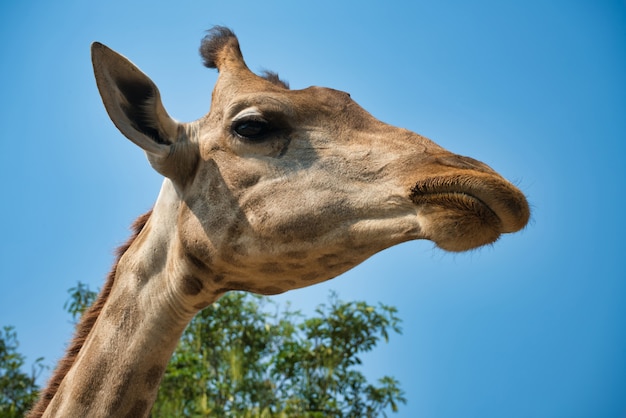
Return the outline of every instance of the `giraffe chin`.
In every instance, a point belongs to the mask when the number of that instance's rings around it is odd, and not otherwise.
[[[415,183],[410,192],[410,200],[419,207],[418,214],[421,218],[422,229],[427,231],[427,237],[435,242],[439,247],[449,251],[464,251],[495,242],[502,233],[510,233],[518,231],[525,227],[530,217],[530,211],[527,200],[519,190],[497,174],[486,171],[469,170],[464,172],[437,176]]]
[[[471,195],[460,192],[445,192],[441,193],[432,193],[413,197],[413,201],[418,207],[418,216],[422,232],[426,238],[432,241],[441,249],[452,252],[459,252],[473,249],[493,243],[498,239],[502,231],[502,223],[499,217],[489,206],[479,199]]]

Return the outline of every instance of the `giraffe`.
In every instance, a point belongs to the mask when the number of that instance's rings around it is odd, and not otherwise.
[[[464,251],[495,242],[501,234],[515,232],[526,226],[530,213],[524,194],[489,167],[476,160],[451,153],[423,136],[379,121],[354,102],[348,93],[317,86],[293,91],[272,72],[259,76],[248,69],[233,31],[224,27],[213,27],[202,40],[200,51],[205,66],[219,70],[208,114],[196,121],[183,124],[172,119],[164,109],[157,86],[129,60],[100,43],[92,44],[92,61],[97,85],[108,114],[121,133],[144,151],[151,166],[165,178],[152,210],[137,220],[131,238],[118,252],[118,258],[97,299],[78,324],[74,338],[32,411],[30,417],[148,417],[166,366],[186,325],[195,314],[232,289],[268,295],[311,285],[336,277],[379,251],[408,240],[427,239],[446,251]]]

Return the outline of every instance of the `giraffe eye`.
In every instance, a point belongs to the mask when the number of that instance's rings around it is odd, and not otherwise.
[[[271,132],[271,127],[270,123],[264,120],[260,119],[242,119],[244,120],[235,121],[232,128],[236,135],[245,139],[256,141],[263,139]]]

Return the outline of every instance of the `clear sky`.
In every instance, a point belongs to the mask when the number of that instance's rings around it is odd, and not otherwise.
[[[61,0],[52,2],[4,1],[0,7],[1,95],[0,175],[2,180],[0,275],[0,325],[14,325],[29,362],[42,355],[51,366],[60,355],[73,330],[63,306],[69,289],[80,280],[98,288],[110,267],[113,249],[127,238],[130,222],[153,205],[161,182],[140,151],[115,129],[101,104],[91,70],[88,45],[97,39],[127,56],[157,83],[170,115],[187,122],[207,113],[216,73],[203,67],[196,50],[205,30],[215,24],[229,25],[238,35],[250,68],[276,70],[296,89],[318,84],[343,90],[381,120],[416,131],[455,152],[485,161],[524,190],[533,208],[532,222],[523,232],[504,237],[493,246],[462,254],[447,254],[426,241],[407,243],[380,253],[347,274],[327,283],[276,297],[308,312],[333,289],[343,299],[395,305],[403,319],[403,331],[364,359],[366,372],[372,379],[387,374],[399,379],[409,401],[396,416],[432,418],[481,417],[617,418],[626,416],[626,280],[624,208],[620,209],[626,177],[626,2],[620,0],[495,2],[491,1],[310,1],[188,1],[166,2],[119,0],[96,2]]]

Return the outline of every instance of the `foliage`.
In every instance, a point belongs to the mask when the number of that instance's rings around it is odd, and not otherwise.
[[[36,379],[41,372],[46,367],[42,365],[43,358],[38,358],[32,366],[32,370],[30,375],[21,371],[25,363],[25,359],[23,355],[17,352],[18,345],[17,334],[13,327],[5,326],[0,332],[0,417],[7,418],[20,417],[24,416],[37,397],[39,388],[36,383]]]
[[[37,358],[31,367],[31,373],[27,374],[22,371],[25,366],[25,357],[17,351],[19,346],[16,332],[12,326],[5,326],[0,331],[0,418],[13,418],[23,417],[37,399],[39,390],[36,380],[47,367],[43,363],[43,357]],[[89,289],[88,285],[79,282],[76,287],[69,289],[70,299],[65,303],[64,307],[72,316],[75,323],[85,309],[94,301],[97,294]]]
[[[373,349],[380,339],[388,340],[390,331],[401,333],[396,308],[380,304],[376,308],[363,302],[342,302],[332,293],[327,304],[318,305],[314,316],[307,318],[288,307],[281,309],[267,297],[236,292],[228,294],[198,314],[187,327],[165,373],[152,413],[153,417],[183,416],[188,417],[222,416],[229,417],[310,417],[376,417],[398,409],[398,404],[406,401],[396,379],[387,375],[374,384],[368,382],[360,369],[362,363],[360,355]],[[36,360],[31,377],[20,372],[25,360],[16,351],[18,346],[16,335],[11,327],[5,327],[0,340],[0,417],[21,417],[37,396],[36,368],[41,369],[41,359]],[[64,306],[75,322],[97,296],[87,285],[79,282],[76,287],[69,289],[70,297]]]
[[[90,290],[88,285],[79,281],[76,286],[68,290],[70,297],[63,306],[66,311],[72,315],[73,322],[76,323],[82,314],[95,300],[97,296],[97,292]]]
[[[342,303],[332,294],[328,304],[318,306],[315,316],[305,319],[300,313],[287,309],[281,311],[267,298],[241,293],[230,293],[197,315],[187,329],[166,371],[153,412],[153,416],[180,416],[199,417],[203,416],[256,417],[372,417],[384,415],[387,408],[397,412],[399,403],[406,403],[397,380],[386,375],[375,384],[368,383],[358,366],[362,364],[359,354],[372,350],[381,337],[387,340],[390,331],[400,332],[399,323],[395,308],[380,304],[378,309],[363,302]]]

